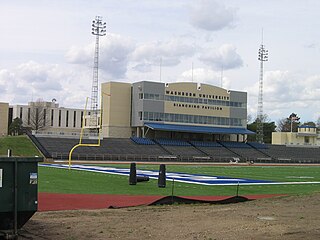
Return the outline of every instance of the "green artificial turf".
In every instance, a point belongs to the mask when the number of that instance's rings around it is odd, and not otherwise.
[[[46,167],[39,167],[39,192],[67,193],[113,194],[144,195],[171,195],[173,189],[173,194],[177,196],[189,196],[200,195],[204,196],[217,195],[223,196],[228,195],[235,195],[239,190],[239,195],[260,194],[307,194],[315,192],[320,192],[320,184],[286,185],[263,185],[241,186],[237,190],[237,186],[210,186],[182,183],[176,181],[173,186],[172,181],[167,181],[167,188],[158,188],[157,181],[152,179],[148,182],[137,183],[137,185],[129,185],[127,176],[98,173],[82,171],[50,168]],[[279,166],[272,166],[268,167],[260,166],[212,166],[178,165],[166,165],[167,172],[179,172],[208,175],[213,176],[224,176],[229,177],[279,181],[281,182],[320,181],[320,166],[291,166],[287,167]],[[137,169],[146,170],[158,170],[160,165],[137,165]],[[104,166],[129,168],[129,165],[109,165]]]
[[[27,136],[23,135],[19,136],[14,136],[0,137],[0,156],[7,156],[7,153],[8,149],[12,149],[12,156],[19,156],[26,157],[41,156],[41,155],[30,140],[29,140]]]

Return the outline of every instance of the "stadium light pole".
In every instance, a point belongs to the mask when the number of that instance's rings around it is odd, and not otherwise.
[[[260,46],[258,54],[258,59],[260,62],[260,71],[259,86],[258,103],[257,122],[257,133],[256,138],[257,142],[261,143],[265,142],[263,140],[264,135],[263,130],[263,68],[264,62],[268,61],[268,50],[266,50],[264,45],[263,44],[263,40],[262,43]]]
[[[96,35],[95,48],[94,60],[93,75],[92,87],[91,98],[91,106],[90,111],[91,109],[93,119],[92,120],[95,124],[95,125],[97,129],[98,121],[98,85],[99,83],[98,78],[99,58],[99,38],[106,35],[106,22],[103,22],[101,16],[96,16],[95,20],[92,21],[92,33],[95,37]]]

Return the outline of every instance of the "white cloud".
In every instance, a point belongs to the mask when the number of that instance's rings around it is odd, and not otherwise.
[[[52,98],[56,98],[59,102],[71,107],[83,107],[86,96],[89,96],[91,87],[92,72],[76,68],[67,68],[54,64],[41,64],[33,61],[29,61],[9,70],[7,69],[0,69],[0,88],[1,100],[13,104],[25,104],[30,101],[40,98],[50,102]]]
[[[133,53],[132,52],[131,60],[137,63],[134,68],[135,70],[142,71],[150,71],[152,66],[159,66],[161,61],[162,66],[175,66],[179,64],[182,60],[182,59],[193,56],[195,50],[194,46],[185,42],[182,39],[176,38],[168,41],[156,41],[143,44],[137,47]]]
[[[18,87],[14,81],[14,73],[11,72],[7,69],[0,69],[0,102],[7,102],[11,103],[14,98],[14,91],[12,91],[12,89],[17,88],[19,88]]]
[[[209,69],[199,68],[195,68],[197,69],[191,69],[187,71],[183,72],[177,80],[179,82],[190,82],[205,83],[225,88],[225,89],[229,89],[230,85],[230,81],[227,77],[223,77],[221,82],[221,73],[213,71]]]
[[[91,44],[84,47],[72,46],[65,55],[66,60],[70,63],[77,64],[87,64],[91,61],[93,60],[94,49],[94,45],[92,44]]]
[[[108,77],[109,78],[116,79],[125,77],[127,70],[128,63],[129,59],[128,58],[131,52],[134,50],[135,46],[134,42],[129,38],[124,37],[117,34],[109,33],[106,37],[100,38],[99,63],[99,69],[103,70]],[[83,47],[71,47],[65,56],[69,63],[85,65],[88,67],[92,67],[93,65],[95,42]]]
[[[59,70],[57,65],[47,64],[42,65],[33,61],[30,61],[25,63],[21,64],[12,70],[4,69],[0,70],[0,86],[3,84],[4,88],[1,87],[2,91],[2,98],[7,101],[12,102],[16,102],[25,103],[31,100],[33,94],[38,94],[44,96],[51,93],[56,92],[62,91],[62,86],[60,83],[62,76],[61,71]]]
[[[211,31],[217,31],[229,27],[229,28],[233,27],[235,23],[236,11],[234,8],[228,8],[221,4],[215,1],[211,0],[203,0],[201,1],[196,1],[191,10],[190,17],[191,24],[195,27],[206,30]]]
[[[286,70],[286,71],[277,70],[275,71],[269,71],[265,72],[264,77],[263,97],[264,101],[264,111],[273,119],[279,119],[284,117],[293,112],[298,113],[301,117],[309,115],[314,118],[314,114],[310,115],[310,112],[314,113],[314,112],[318,111],[320,101],[319,97],[320,93],[320,75],[316,75],[308,77],[302,77],[295,73]],[[248,93],[251,97],[249,105],[249,112],[256,115],[257,106],[258,82],[247,89]],[[312,119],[305,119],[306,121]]]
[[[62,90],[62,87],[59,82],[60,74],[58,74],[57,65],[42,65],[33,61],[29,61],[18,66],[16,70],[15,79],[19,81],[19,85],[20,85],[26,88],[31,87],[36,91],[44,91],[48,90],[57,91]]]
[[[223,45],[218,48],[220,49],[209,48],[211,49],[204,49],[202,54],[200,55],[199,60],[201,61],[212,68],[217,70],[221,70],[222,68],[225,70],[237,68],[241,67],[243,65],[243,61],[241,57],[237,52],[237,50],[235,46],[231,44],[223,44]]]

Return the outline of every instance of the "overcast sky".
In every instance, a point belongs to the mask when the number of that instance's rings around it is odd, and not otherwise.
[[[91,96],[92,72],[95,37],[91,33],[91,24],[96,15],[100,15],[107,23],[107,35],[101,39],[99,82],[113,81],[132,82],[144,80],[160,81],[160,58],[162,63],[161,74],[161,82],[192,81],[192,65],[194,82],[207,83],[229,89],[248,92],[248,113],[255,118],[257,112],[259,71],[258,50],[262,41],[263,28],[263,43],[269,51],[269,61],[264,64],[264,111],[274,122],[295,112],[300,116],[302,121],[316,121],[320,114],[320,50],[320,16],[320,1],[316,0],[226,0],[222,1],[214,0],[193,1],[185,0],[141,0],[137,1],[121,0],[28,0],[0,1],[0,102],[8,102],[12,104],[23,104],[39,98],[49,101],[54,98],[64,107],[83,108],[86,96]]]

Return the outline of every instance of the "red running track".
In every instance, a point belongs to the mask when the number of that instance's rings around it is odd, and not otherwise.
[[[165,196],[160,196],[128,195],[119,195],[97,194],[72,194],[50,193],[42,193],[42,192],[38,194],[38,211],[47,211],[68,210],[91,209],[101,209],[113,207],[117,208],[122,207],[129,207],[143,205],[149,205],[154,202],[164,197]],[[229,198],[231,196],[182,196],[185,198],[197,200],[217,201]],[[277,196],[284,196],[280,194],[268,194],[266,195],[251,195],[243,196],[251,200],[263,198],[269,198]]]

